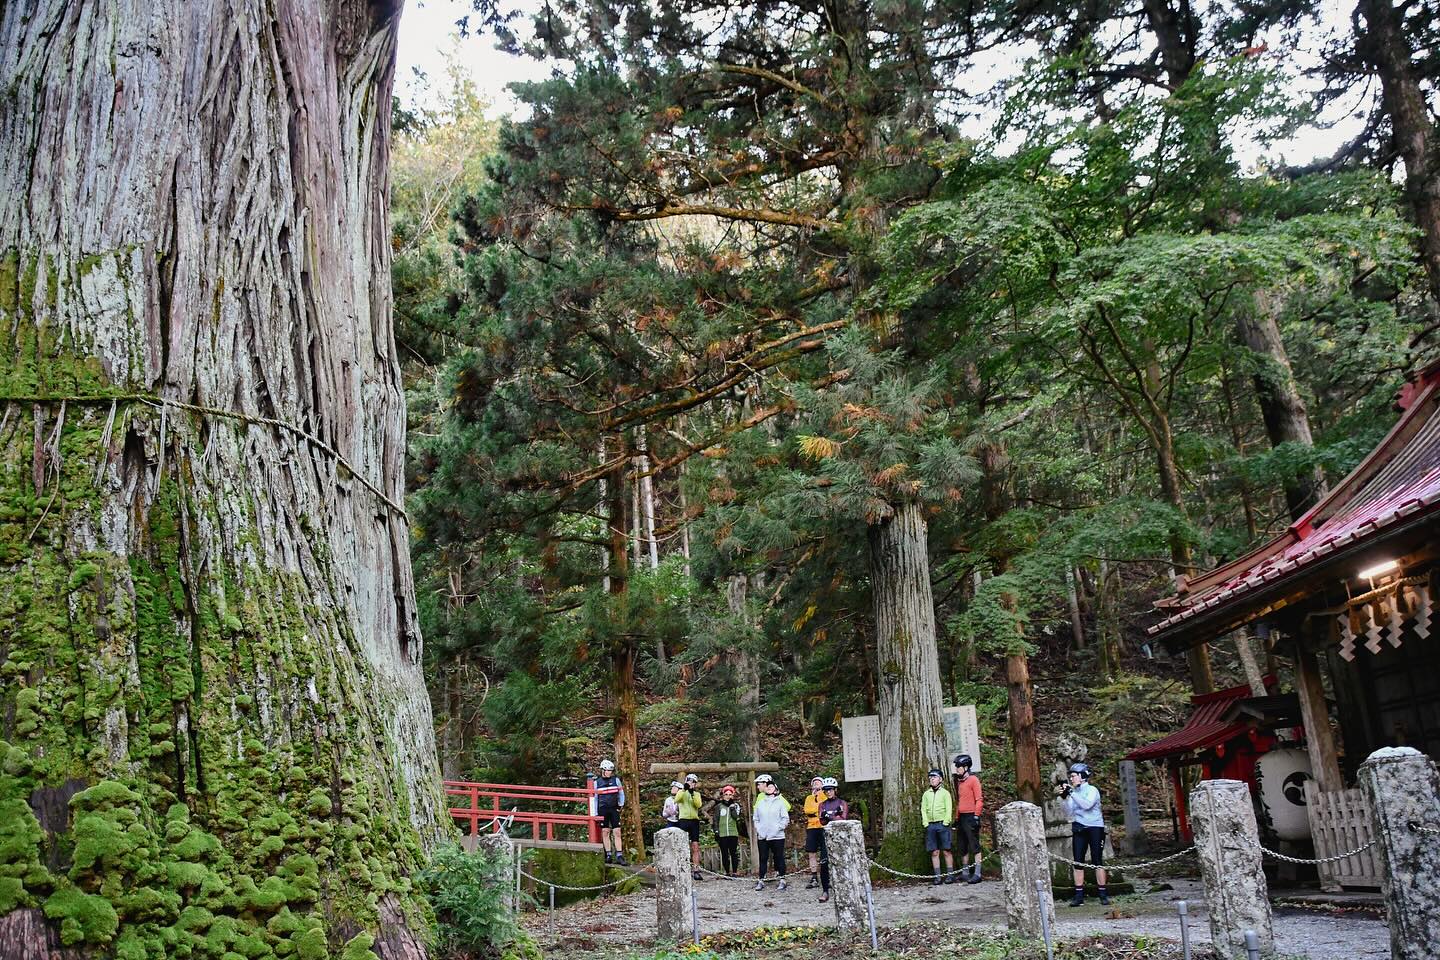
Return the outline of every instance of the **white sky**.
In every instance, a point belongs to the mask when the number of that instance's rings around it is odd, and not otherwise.
[[[428,73],[432,87],[445,89],[445,53],[454,49],[459,63],[469,72],[481,96],[492,104],[490,115],[499,116],[514,112],[519,105],[505,87],[512,82],[543,79],[549,72],[545,65],[530,58],[511,56],[494,49],[494,41],[486,32],[473,30],[469,38],[460,41],[454,23],[471,11],[470,0],[409,0],[400,21],[396,94],[408,105],[424,97],[423,87],[415,82],[414,69]],[[1330,155],[1359,130],[1362,120],[1342,114],[1354,102],[1332,110],[1330,129],[1307,127],[1269,152],[1272,159],[1295,164]],[[1322,7],[1326,28],[1347,30],[1350,7],[1340,0],[1325,0]],[[1261,160],[1259,147],[1241,147],[1240,156],[1250,166]],[[539,5],[535,0],[518,0],[512,5],[532,9]],[[1289,56],[1287,51],[1271,50],[1273,57]],[[524,34],[525,24],[517,24],[517,33]],[[1292,55],[1286,65],[1299,67]],[[978,126],[966,133],[981,133]]]

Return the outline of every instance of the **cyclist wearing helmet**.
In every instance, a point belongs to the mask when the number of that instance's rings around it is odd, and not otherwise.
[[[810,876],[806,889],[812,889],[819,885],[818,873],[821,847],[823,843],[823,829],[819,814],[819,806],[824,797],[823,778],[815,775],[810,782],[810,793],[806,796],[803,807],[806,820],[805,848],[808,859]]]
[[[684,790],[685,786],[681,781],[672,781],[670,788],[670,795],[665,799],[662,809],[662,817],[665,822],[665,827],[679,827],[679,812],[678,797],[680,792]]]
[[[1092,772],[1085,763],[1075,763],[1069,769],[1069,784],[1060,792],[1065,806],[1072,819],[1072,855],[1075,862],[1084,862],[1086,849],[1090,852],[1090,861],[1095,867],[1099,900],[1102,905],[1110,904],[1106,889],[1107,873],[1102,866],[1105,833],[1099,790],[1088,782]],[[1075,893],[1069,905],[1075,908],[1084,904],[1084,869],[1077,867],[1074,871]]]
[[[736,876],[739,870],[739,858],[738,849],[740,840],[749,836],[746,816],[735,786],[727,783],[721,787],[719,798],[706,804],[706,811],[717,839],[721,854],[723,872],[728,876]]]
[[[756,777],[755,784],[760,794],[755,802],[752,818],[759,850],[759,858],[756,891],[763,890],[768,860],[773,859],[780,879],[777,889],[786,890],[784,841],[786,828],[789,823],[790,804],[777,790],[773,777],[768,774],[761,774]]]
[[[944,776],[940,768],[931,768],[928,775],[929,788],[922,793],[921,804],[921,813],[926,832],[926,849],[930,852],[932,865],[932,885],[954,882],[954,862],[951,850],[951,829],[949,823],[954,804],[950,793],[943,785]],[[942,874],[940,865],[942,851],[945,859],[945,870]]]
[[[848,803],[837,796],[838,782],[835,777],[825,777],[822,782],[822,787],[825,797],[820,803],[818,815],[821,823],[827,825],[833,821],[851,819]],[[828,902],[831,878],[830,870],[828,866],[828,852],[822,827],[820,847],[820,878],[822,889],[821,902]]]
[[[696,880],[702,879],[699,869],[700,849],[700,827],[704,803],[699,787],[699,777],[694,773],[685,775],[682,791],[676,796],[679,813],[679,826],[689,834],[692,865],[692,877]]]
[[[596,814],[600,819],[602,845],[604,849],[605,862],[626,865],[621,838],[620,821],[621,811],[626,801],[626,795],[620,780],[615,774],[615,764],[607,759],[599,763],[600,775],[593,778],[596,795]]]
[[[972,884],[981,882],[980,818],[983,810],[983,795],[979,778],[970,772],[973,764],[972,758],[967,753],[954,756],[954,770],[953,779],[956,795],[954,815],[959,860],[961,868],[960,879]],[[965,864],[967,856],[973,856],[973,866]]]

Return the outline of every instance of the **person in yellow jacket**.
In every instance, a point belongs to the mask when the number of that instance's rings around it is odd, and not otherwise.
[[[805,850],[807,854],[810,875],[807,889],[819,886],[819,866],[820,852],[823,846],[824,833],[819,811],[820,805],[825,799],[822,776],[814,776],[810,782],[811,791],[804,800],[803,809],[806,820]]]
[[[954,883],[954,865],[951,828],[949,823],[954,804],[950,791],[943,785],[944,775],[939,768],[929,770],[929,788],[922,793],[921,804],[922,822],[925,826],[926,848],[930,853],[933,873],[932,884]],[[940,862],[942,851],[945,859],[945,873],[941,873]]]
[[[678,826],[686,830],[690,841],[693,879],[698,880],[702,879],[699,868],[700,854],[700,831],[704,801],[700,789],[698,776],[692,773],[685,776],[683,788],[676,796],[679,817]]]

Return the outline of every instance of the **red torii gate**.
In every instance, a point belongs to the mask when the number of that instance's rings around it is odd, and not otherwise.
[[[523,841],[534,845],[571,844],[576,842],[556,838],[556,828],[584,827],[586,838],[585,845],[601,850],[599,818],[595,813],[597,792],[592,779],[582,788],[502,784],[446,780],[444,786],[447,797],[466,799],[468,805],[448,807],[451,818],[468,825],[467,836],[476,837],[483,831],[499,832],[504,824],[514,822],[530,825],[531,837]],[[566,813],[543,809],[521,809],[521,805],[538,803],[550,806],[571,803],[579,804],[582,812]]]

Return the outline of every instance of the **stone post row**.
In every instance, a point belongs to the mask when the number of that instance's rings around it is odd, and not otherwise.
[[[687,831],[671,826],[655,833],[654,867],[656,872],[657,935],[660,942],[680,943],[690,941],[692,937],[691,901],[694,882],[691,871],[690,844]]]
[[[1246,958],[1245,931],[1254,931],[1261,953],[1272,954],[1275,947],[1267,881],[1264,874],[1257,824],[1247,783],[1224,779],[1201,781],[1190,795],[1190,814],[1205,893],[1213,948],[1223,958]]]
[[[1055,921],[1044,820],[1040,808],[1032,803],[1017,800],[1002,807],[995,815],[995,835],[1001,858],[1008,927],[1024,936],[1039,939],[1047,922],[1052,927]]]
[[[1440,772],[1433,761],[1412,747],[1378,749],[1360,766],[1358,778],[1372,811],[1389,926],[1392,960],[1432,960],[1440,955],[1440,839]]]

